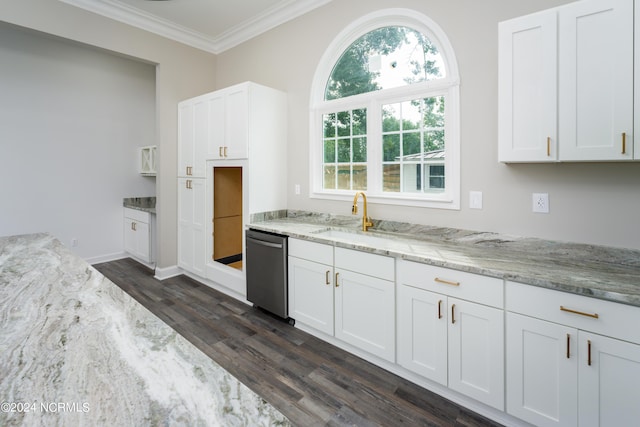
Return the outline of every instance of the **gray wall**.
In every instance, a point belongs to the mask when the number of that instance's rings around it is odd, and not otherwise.
[[[214,90],[216,57],[211,54],[126,25],[57,1],[45,0],[3,0],[0,10],[0,20],[113,52],[118,55],[135,58],[156,65],[155,112],[156,125],[155,139],[159,152],[159,174],[156,180],[158,243],[158,266],[162,268],[175,266],[177,258],[177,179],[177,103],[182,100]]]
[[[131,60],[92,48],[0,23],[0,56],[2,60],[0,86],[0,178],[1,207],[0,235],[24,234],[45,231],[52,233],[69,247],[75,238],[78,244],[72,249],[85,259],[123,253],[122,197],[155,196],[155,179],[137,174],[137,147],[155,143],[155,66]]]
[[[217,86],[221,87],[251,79],[289,92],[289,148],[288,207],[349,215],[351,208],[344,203],[309,198],[308,148],[309,140],[309,98],[312,79],[319,60],[336,35],[353,21],[370,12],[386,8],[411,8],[428,16],[440,25],[447,34],[455,50],[460,70],[461,88],[461,211],[455,211],[382,205],[372,205],[369,210],[372,217],[476,230],[634,248],[640,249],[640,227],[636,224],[640,211],[640,163],[630,164],[611,163],[593,164],[512,165],[499,164],[497,160],[497,26],[499,21],[566,3],[566,0],[454,0],[359,0],[336,1],[218,56]],[[546,215],[531,213],[531,196],[533,192],[549,192],[551,213]],[[483,191],[484,210],[469,210],[468,197],[471,190]],[[294,195],[294,184],[301,184],[302,195]]]

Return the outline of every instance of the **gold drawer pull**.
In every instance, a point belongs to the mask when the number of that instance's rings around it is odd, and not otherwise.
[[[624,131],[622,134],[622,154],[626,154],[626,134]]]
[[[599,315],[596,313],[588,313],[575,310],[567,308],[563,306],[560,306],[560,310],[566,312],[576,314],[593,318],[598,319]]]
[[[455,304],[452,304],[451,309],[451,323],[454,324],[455,324]]]
[[[441,319],[442,317],[442,313],[441,309],[442,303],[444,301],[440,300],[438,302],[438,319]]]
[[[336,288],[340,286],[339,283],[339,274],[337,271],[335,274],[335,286]]]
[[[566,347],[567,351],[566,352],[566,358],[569,359],[570,359],[570,334],[567,334]]]
[[[589,340],[587,341],[588,345],[588,366],[591,366],[592,364],[592,351],[591,353],[592,348],[591,341]]]
[[[225,158],[228,157],[227,151],[228,147],[226,146],[225,145],[223,152],[224,152],[224,156]]]
[[[326,285],[330,285],[330,281],[329,277],[330,271],[328,270],[327,269],[325,278],[326,280]]]
[[[460,282],[456,282],[443,279],[436,277],[434,280],[435,282],[449,285],[454,286],[460,286]]]

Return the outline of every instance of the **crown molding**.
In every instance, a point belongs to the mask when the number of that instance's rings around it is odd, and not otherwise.
[[[281,1],[277,5],[223,33],[217,37],[212,37],[177,24],[115,0],[58,0],[63,2],[164,37],[214,54],[219,54],[265,32],[328,3],[333,0],[291,0]]]

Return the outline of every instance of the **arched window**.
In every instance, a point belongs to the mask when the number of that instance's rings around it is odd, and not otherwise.
[[[310,150],[312,197],[347,199],[356,191],[365,191],[373,202],[459,209],[459,81],[455,56],[446,36],[436,24],[424,15],[405,9],[392,9],[377,12],[358,20],[340,34],[325,53],[316,72],[311,95],[311,125]]]

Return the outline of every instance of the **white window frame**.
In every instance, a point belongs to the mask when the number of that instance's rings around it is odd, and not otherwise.
[[[368,200],[374,203],[460,210],[460,128],[458,67],[453,49],[443,30],[428,17],[413,10],[396,8],[382,10],[369,14],[355,21],[337,36],[322,56],[313,79],[310,98],[310,166],[310,198],[351,201],[356,190],[328,190],[323,188],[323,114],[367,107],[367,175],[382,173],[381,111],[382,105],[416,99],[443,95],[445,99],[445,191],[436,193],[395,193],[382,191],[382,181],[369,178],[366,192]],[[359,38],[377,28],[398,26],[411,28],[427,36],[437,47],[445,63],[445,78],[394,88],[376,91],[328,101],[324,100],[326,86],[335,65],[347,48]]]

